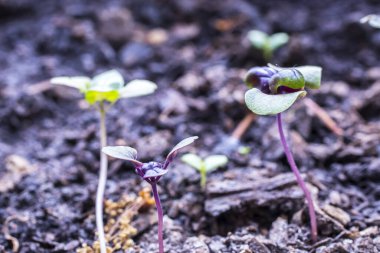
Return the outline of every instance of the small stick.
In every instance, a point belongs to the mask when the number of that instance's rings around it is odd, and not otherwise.
[[[327,129],[328,128],[334,133],[339,136],[342,136],[344,133],[343,129],[339,127],[336,123],[328,114],[325,110],[312,100],[309,98],[304,98],[303,100],[306,106],[326,125]]]
[[[239,140],[240,140],[243,135],[247,130],[255,119],[256,119],[256,115],[250,112],[248,112],[241,122],[240,120],[240,122],[231,135],[231,137],[236,139]]]

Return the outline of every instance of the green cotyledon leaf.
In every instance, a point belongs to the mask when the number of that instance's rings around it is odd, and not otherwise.
[[[204,163],[202,159],[197,155],[191,153],[187,153],[189,154],[186,154],[181,157],[181,161],[189,165],[197,170],[201,170],[204,165]]]
[[[245,97],[245,101],[247,106],[250,110],[256,114],[261,115],[272,115],[280,113],[288,109],[292,105],[294,104],[297,99],[306,96],[307,92],[303,90],[301,91],[285,94],[268,95],[262,92],[256,88],[252,88],[246,92]]]
[[[322,68],[318,66],[307,65],[291,68],[283,68],[269,63],[268,66],[278,71],[288,70],[290,69],[294,69],[300,72],[302,75],[305,81],[305,86],[306,88],[315,89],[319,89],[321,84]]]

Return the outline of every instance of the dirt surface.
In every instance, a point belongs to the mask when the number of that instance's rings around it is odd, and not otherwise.
[[[380,2],[371,0],[311,1],[248,1],[238,0],[216,1],[197,0],[95,1],[60,1],[0,0],[0,225],[0,252],[10,252],[18,246],[19,252],[74,252],[85,243],[92,245],[95,239],[94,203],[99,165],[98,116],[96,111],[88,106],[76,91],[63,87],[53,87],[45,80],[58,75],[93,75],[112,68],[119,69],[126,79],[143,78],[158,82],[159,88],[153,96],[119,101],[107,114],[108,144],[125,144],[138,148],[140,160],[163,159],[172,146],[182,138],[197,135],[201,137],[190,150],[205,156],[220,151],[228,153],[230,159],[227,166],[209,175],[207,188],[203,191],[199,185],[199,176],[194,170],[177,160],[159,184],[165,215],[165,246],[167,252],[319,252],[380,252],[380,113],[380,31],[358,23],[362,16],[380,11]],[[246,38],[249,29],[260,29],[270,33],[287,31],[291,36],[290,43],[276,52],[272,62],[284,66],[311,64],[323,66],[323,82],[321,90],[310,92],[308,96],[325,109],[345,132],[341,137],[335,135],[300,101],[283,116],[297,162],[316,200],[320,235],[318,243],[311,243],[305,202],[285,159],[279,140],[274,117],[258,117],[238,145],[251,147],[251,152],[246,155],[239,154],[228,138],[236,125],[247,113],[243,98],[246,88],[241,79],[248,68],[265,64],[260,53],[252,48]],[[136,175],[129,164],[113,160],[110,165],[105,199],[117,201],[125,194],[136,194],[147,185]],[[138,232],[133,238],[135,245],[126,252],[157,252],[155,212],[153,207],[141,211],[132,221]]]

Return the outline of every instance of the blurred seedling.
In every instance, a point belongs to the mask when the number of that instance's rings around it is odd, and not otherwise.
[[[225,166],[228,162],[228,158],[224,155],[213,155],[209,156],[204,159],[197,155],[195,154],[189,153],[182,156],[181,159],[183,162],[189,165],[198,171],[199,171],[201,178],[200,184],[203,189],[205,188],[207,179],[207,173],[214,171],[219,168]]]
[[[146,80],[133,80],[126,84],[122,75],[117,70],[111,70],[100,74],[91,79],[91,78],[83,76],[68,77],[66,76],[52,78],[50,82],[54,84],[72,87],[77,89],[83,94],[85,99],[89,104],[94,106],[99,112],[100,116],[100,141],[101,147],[105,147],[107,145],[106,124],[105,120],[108,109],[119,99],[124,98],[136,97],[150,94],[154,92],[157,87],[153,82]],[[101,253],[106,253],[106,242],[104,234],[103,217],[103,200],[107,177],[107,157],[100,151],[101,164],[96,199],[96,222],[100,245]]]
[[[314,243],[317,239],[317,225],[314,204],[312,197],[298,169],[288,145],[284,134],[282,122],[281,113],[290,108],[297,100],[306,96],[305,88],[315,89],[319,89],[321,81],[322,68],[315,66],[304,66],[292,68],[282,68],[269,64],[269,67],[255,67],[249,70],[245,78],[247,85],[253,87],[245,93],[245,101],[248,108],[257,115],[277,115],[277,121],[278,129],[282,145],[289,164],[296,178],[298,184],[303,191],[307,201],[311,226],[311,236]]]
[[[376,28],[380,29],[380,15],[371,14],[369,15],[368,15],[360,19],[360,22],[363,23],[367,23],[371,26],[375,28]]]
[[[266,33],[259,30],[251,30],[248,34],[247,36],[252,45],[257,49],[261,51],[266,62],[270,62],[272,59],[273,53],[279,48],[289,42],[289,35],[285,33],[277,33],[270,35]]]
[[[137,160],[137,151],[131,147],[123,146],[113,146],[103,147],[102,150],[103,153],[113,157],[129,161],[133,164],[135,168],[135,172],[144,180],[151,185],[152,190],[156,206],[157,211],[158,223],[158,233],[159,253],[164,253],[163,234],[163,212],[157,188],[157,184],[161,177],[167,173],[169,164],[173,161],[180,149],[185,147],[193,143],[199,137],[195,136],[185,139],[178,143],[169,153],[163,163],[153,161],[146,163],[141,162]]]
[[[132,222],[138,213],[145,210],[155,204],[154,199],[151,197],[149,188],[144,188],[139,192],[139,196],[124,195],[119,201],[105,200],[105,211],[108,220],[105,229],[107,244],[107,253],[123,251],[123,252],[133,247],[134,243],[132,237],[136,235],[138,231],[133,227]],[[80,248],[75,251],[78,253],[95,253],[100,251],[100,246],[99,241],[95,241],[92,246],[85,244]]]

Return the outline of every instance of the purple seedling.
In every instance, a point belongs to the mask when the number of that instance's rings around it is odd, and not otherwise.
[[[163,234],[163,212],[159,196],[157,189],[157,184],[161,177],[168,172],[168,167],[175,157],[180,149],[185,147],[189,145],[199,138],[197,136],[193,136],[185,139],[178,143],[168,154],[164,163],[153,161],[146,163],[141,162],[137,160],[137,151],[131,147],[123,146],[110,146],[102,148],[102,152],[112,157],[113,157],[129,161],[134,165],[136,173],[144,180],[151,185],[153,194],[155,200],[157,212],[158,222],[158,231],[159,253],[164,253]]]
[[[245,101],[248,108],[253,112],[260,115],[277,115],[277,121],[278,129],[281,141],[286,157],[299,185],[303,192],[307,201],[311,226],[311,236],[314,243],[317,239],[317,223],[314,205],[312,197],[298,169],[288,145],[284,134],[282,122],[281,113],[286,110],[300,98],[304,97],[308,93],[303,89],[307,88],[316,89],[320,87],[322,68],[314,66],[304,66],[293,68],[282,68],[271,65],[268,67],[256,67],[249,70],[246,76],[245,81],[247,85],[253,88],[246,92],[245,97]]]

